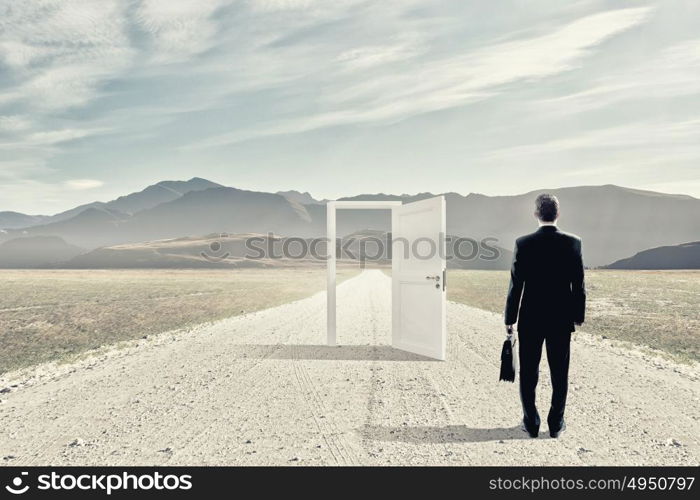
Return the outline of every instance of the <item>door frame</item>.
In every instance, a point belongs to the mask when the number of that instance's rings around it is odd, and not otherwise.
[[[393,231],[394,209],[403,205],[402,201],[330,201],[326,203],[327,215],[327,237],[329,249],[327,263],[327,344],[330,346],[336,346],[336,262],[337,258],[336,237],[336,211],[339,209],[363,209],[367,210],[388,209],[392,211],[392,235]],[[392,276],[395,271],[396,261],[392,258]],[[392,325],[395,320],[392,307]]]

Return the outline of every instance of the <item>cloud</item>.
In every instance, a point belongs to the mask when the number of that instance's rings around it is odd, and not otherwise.
[[[696,94],[700,92],[700,39],[692,39],[677,43],[645,58],[639,63],[631,67],[626,66],[622,69],[614,69],[604,75],[586,82],[587,89],[557,97],[539,100],[531,104],[533,108],[537,108],[539,113],[562,114],[581,113],[603,108],[626,101],[656,99]]]
[[[686,159],[700,156],[700,119],[678,121],[650,121],[596,129],[582,132],[575,135],[552,140],[500,149],[485,154],[481,158],[495,163],[517,160],[525,163],[535,161],[532,159],[547,155],[570,154],[580,151],[590,150],[599,153],[613,149],[622,149],[637,155],[647,155],[651,152],[659,153],[663,156],[653,156],[653,162],[668,161],[670,155],[675,155],[677,160],[682,156]]]
[[[72,179],[74,180],[69,180],[64,183],[67,188],[73,190],[86,190],[98,188],[103,186],[105,183],[99,180],[89,179]]]
[[[304,10],[306,14],[319,15],[326,15],[335,13],[349,6],[362,4],[365,0],[335,0],[331,2],[327,0],[247,0],[253,12],[273,13],[278,12]],[[395,0],[384,0],[385,4],[397,3]],[[397,0],[406,4],[414,0]]]
[[[46,174],[52,171],[51,169],[46,166],[45,162],[41,160],[20,158],[21,159],[4,159],[0,160],[0,179],[3,179],[2,186],[6,188],[8,187],[8,181],[19,179],[31,175]]]
[[[305,9],[314,4],[316,0],[252,0],[250,3],[254,9],[265,11],[295,10],[296,9]]]
[[[20,132],[28,129],[32,126],[32,121],[27,116],[17,115],[8,115],[6,116],[0,116],[0,132]]]
[[[62,2],[15,2],[12,6],[4,9],[0,18],[0,63],[11,69],[17,84],[0,98],[0,105],[20,102],[38,111],[62,110],[86,104],[99,95],[101,84],[106,80],[119,75],[129,66],[133,54],[126,31],[127,25],[124,13],[124,3],[117,0],[105,0],[98,2],[87,0],[74,0]]]
[[[77,129],[65,128],[67,129],[46,130],[31,132],[20,137],[14,137],[7,141],[0,140],[0,149],[5,149],[16,150],[29,148],[47,151],[52,151],[54,146],[60,144],[96,135],[107,132],[109,129],[104,128],[82,129]]]
[[[336,94],[335,99],[340,102],[361,98],[374,102],[384,99],[396,100],[400,98],[410,99],[431,96],[427,100],[431,102],[441,102],[440,95],[446,95],[459,103],[459,95],[465,95],[467,100],[475,92],[494,92],[494,88],[517,81],[539,79],[572,69],[580,64],[580,60],[590,53],[591,49],[609,38],[644,21],[652,10],[646,7],[619,10],[601,13],[585,17],[545,35],[496,44],[479,48],[462,55],[452,56],[423,64],[416,70],[397,73],[390,72],[382,77],[361,82]],[[423,106],[417,106],[417,112],[424,112]]]
[[[86,203],[94,200],[94,193],[89,190],[70,189],[64,182],[54,183],[28,178],[11,177],[0,182],[0,198],[3,202],[3,209],[10,208],[23,213],[34,214],[38,213],[49,214],[70,208],[81,202]],[[37,205],[37,193],[40,193],[42,204],[40,209]],[[0,162],[0,178],[2,178],[2,162]],[[79,201],[76,204],[76,196]]]
[[[296,118],[284,119],[219,135],[188,145],[184,149],[197,149],[231,144],[259,137],[297,133],[339,125],[367,123],[388,123],[416,115],[459,106],[503,93],[503,86],[516,82],[532,82],[581,66],[583,58],[592,53],[593,48],[610,38],[647,20],[653,9],[647,7],[638,7],[604,12],[584,17],[546,34],[481,47],[466,53],[418,62],[409,68],[395,68],[387,63],[414,56],[418,51],[387,47],[380,48],[373,60],[370,49],[362,48],[341,54],[336,62],[359,70],[385,65],[382,73],[365,75],[360,71],[356,71],[355,78],[342,78],[326,81],[325,90],[317,99],[314,107],[322,109],[314,114],[304,113]]]
[[[427,49],[421,41],[408,39],[409,40],[400,40],[392,44],[368,46],[353,48],[343,52],[337,57],[338,62],[342,63],[349,72],[366,69],[387,64],[389,63],[411,59],[425,52]]]
[[[203,52],[215,45],[215,40],[219,27],[214,16],[217,10],[231,3],[227,0],[209,0],[205,1],[195,0],[144,0],[141,4],[136,15],[140,25],[150,36],[153,44],[152,55],[152,61],[158,63],[165,63],[182,62],[194,55]]]
[[[30,135],[28,139],[28,142],[34,145],[51,145],[74,140],[86,137],[90,135],[94,135],[100,131],[94,130],[71,129],[64,129],[41,132],[37,132]]]

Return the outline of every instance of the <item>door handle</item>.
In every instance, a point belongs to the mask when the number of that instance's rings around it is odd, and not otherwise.
[[[426,276],[427,281],[428,280],[431,280],[440,281],[440,276],[438,275],[434,275],[436,276]]]

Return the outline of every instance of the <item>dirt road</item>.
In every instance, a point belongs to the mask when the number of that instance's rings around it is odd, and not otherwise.
[[[134,342],[122,348],[105,350],[72,365],[45,365],[0,380],[11,391],[0,394],[0,465],[177,465],[192,464],[295,465],[395,464],[536,465],[697,465],[700,461],[700,374],[696,368],[675,364],[577,333],[572,348],[572,371],[566,433],[559,440],[549,439],[545,423],[540,439],[528,439],[518,428],[520,413],[517,385],[498,382],[498,358],[503,337],[500,316],[454,303],[448,305],[448,362],[437,362],[389,348],[390,281],[381,271],[367,271],[338,287],[338,341],[343,347],[325,347],[325,294],[271,309]],[[546,413],[549,391],[547,367],[543,359],[539,406]]]

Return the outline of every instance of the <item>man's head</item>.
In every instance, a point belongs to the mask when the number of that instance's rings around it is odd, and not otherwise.
[[[541,223],[552,223],[556,221],[559,216],[559,202],[556,196],[545,193],[538,196],[535,201],[535,215]]]

